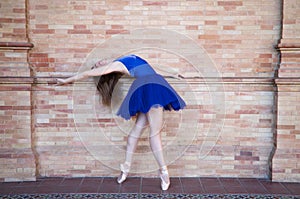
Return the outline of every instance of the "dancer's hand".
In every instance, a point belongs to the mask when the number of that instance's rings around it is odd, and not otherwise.
[[[178,79],[184,79],[185,77],[180,74],[177,75]]]
[[[112,60],[107,59],[103,59],[101,60],[100,60],[93,65],[91,69],[94,69],[99,67],[104,66],[112,62],[110,61]]]
[[[58,78],[56,79],[57,83],[56,85],[59,86],[66,84],[66,80],[64,79]]]

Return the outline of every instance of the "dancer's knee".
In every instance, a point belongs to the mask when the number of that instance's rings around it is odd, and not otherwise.
[[[159,131],[158,134],[151,137],[150,138],[150,144],[151,150],[154,152],[163,150],[162,149],[162,147],[161,138],[159,134]]]
[[[127,139],[127,147],[134,148],[136,145],[138,141],[138,138],[133,136],[129,135]]]

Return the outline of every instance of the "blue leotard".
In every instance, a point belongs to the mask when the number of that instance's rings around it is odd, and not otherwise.
[[[147,61],[138,56],[134,55],[129,55],[117,59],[114,61],[118,61],[124,64],[131,76],[136,78],[132,84],[124,100],[121,105],[117,114],[118,115],[126,119],[130,119],[130,117],[135,115],[140,112],[145,113],[149,111],[151,107],[155,107],[160,106],[164,108],[164,110],[176,110],[183,109],[186,105],[184,101],[171,86],[161,75],[157,74],[153,68],[149,65]]]
[[[152,67],[143,59],[142,58],[135,55],[128,55],[115,60],[115,61],[119,61],[124,64],[132,77],[136,77],[137,78],[143,76],[149,75],[156,74],[156,73]]]

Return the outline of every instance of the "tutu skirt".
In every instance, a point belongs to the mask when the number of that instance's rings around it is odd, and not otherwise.
[[[151,74],[153,75],[148,75],[140,77],[134,80],[117,113],[120,116],[128,120],[131,116],[135,116],[138,112],[146,113],[153,107],[162,107],[166,110],[176,110],[183,109],[186,105],[184,101],[176,92],[171,86],[161,75],[157,74]]]

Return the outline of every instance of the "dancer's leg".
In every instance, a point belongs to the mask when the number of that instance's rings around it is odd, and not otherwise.
[[[132,158],[137,146],[138,140],[140,136],[143,129],[147,124],[148,123],[146,115],[142,113],[139,113],[137,117],[137,119],[135,125],[129,134],[127,140],[127,146],[125,159],[125,163],[120,165],[121,173],[117,180],[118,183],[121,183],[125,181],[127,177],[129,170],[130,170]]]
[[[162,150],[161,133],[160,134],[163,124],[163,108],[161,107],[157,107],[159,108],[151,108],[147,114],[147,118],[150,126],[150,145],[153,153],[158,164],[160,168],[164,166],[166,166],[165,163]]]
[[[163,109],[164,108],[161,107],[157,108],[151,108],[147,114],[148,124],[149,122],[150,128],[150,144],[151,148],[156,160],[157,161],[160,168],[160,170],[161,186],[162,190],[166,190],[169,188],[170,182],[169,176],[166,164],[163,156],[163,152],[161,138],[161,130],[163,126]]]
[[[137,117],[135,125],[129,134],[127,140],[127,147],[126,151],[125,162],[131,163],[133,155],[136,149],[139,137],[140,137],[142,131],[146,126],[148,123],[146,115],[143,113],[139,113]]]

